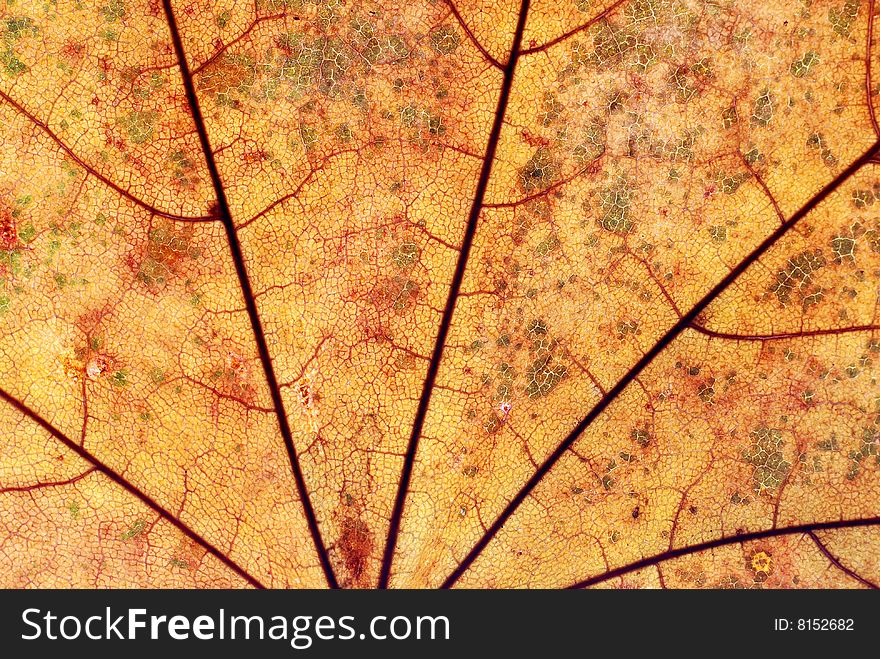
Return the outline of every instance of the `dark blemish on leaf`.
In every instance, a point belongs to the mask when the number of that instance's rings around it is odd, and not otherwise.
[[[527,372],[528,383],[525,389],[526,394],[530,399],[545,396],[554,389],[567,373],[567,368],[556,360],[551,353],[534,359]]]
[[[698,390],[698,395],[701,400],[708,405],[712,405],[714,401],[714,397],[716,392],[714,387],[715,379],[713,378],[701,385]]]
[[[631,431],[630,438],[642,448],[644,448],[648,446],[651,440],[651,436],[647,429],[643,428],[636,428]]]
[[[769,290],[776,295],[781,304],[785,305],[790,301],[792,293],[796,291],[805,294],[813,280],[814,274],[826,265],[826,260],[821,250],[817,248],[812,251],[807,250],[789,259],[784,269],[777,273],[776,281],[770,286]]]
[[[372,534],[366,524],[360,518],[346,517],[342,523],[342,530],[338,544],[347,571],[351,578],[352,585],[363,586],[367,564],[373,549],[374,542]]]
[[[828,19],[832,26],[835,33],[844,37],[849,37],[851,26],[858,14],[860,4],[858,0],[846,0],[842,8],[830,8],[828,12]]]
[[[763,550],[759,550],[751,554],[748,558],[746,564],[749,570],[753,573],[755,582],[761,583],[765,581],[773,571],[773,562],[771,554]]]
[[[811,149],[819,151],[822,162],[831,168],[837,164],[838,160],[836,156],[834,156],[827,144],[827,142],[821,133],[813,133],[808,137],[806,144]]]
[[[504,422],[495,414],[495,413],[491,413],[483,425],[485,431],[490,435],[494,434],[500,429]]]
[[[522,190],[527,193],[543,190],[550,186],[557,178],[559,171],[558,163],[554,160],[546,149],[540,147],[519,172],[519,180]]]
[[[793,76],[797,78],[802,78],[809,74],[811,67],[818,63],[819,59],[817,53],[810,51],[805,53],[801,59],[797,60],[791,64],[790,71]]]
[[[445,55],[453,53],[460,46],[460,37],[458,33],[452,26],[447,25],[443,25],[433,29],[430,33],[430,41],[431,47],[437,54]]]
[[[840,263],[844,261],[855,262],[855,241],[852,237],[839,236],[832,239],[831,244],[832,251],[834,255],[834,263]]]
[[[726,108],[722,113],[722,125],[725,130],[730,128],[738,122],[738,117],[736,109],[734,106]]]
[[[727,228],[723,226],[710,226],[710,234],[714,242],[719,243],[724,243],[727,239]]]

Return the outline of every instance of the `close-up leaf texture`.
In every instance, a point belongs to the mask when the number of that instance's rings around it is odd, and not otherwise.
[[[872,0],[4,0],[0,19],[0,587],[172,588],[872,588],[880,583],[880,81],[872,79],[880,54]]]

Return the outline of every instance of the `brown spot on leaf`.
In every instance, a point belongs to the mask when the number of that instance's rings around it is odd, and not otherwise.
[[[338,546],[343,558],[344,564],[354,586],[366,586],[364,579],[368,560],[374,547],[373,536],[365,522],[358,518],[347,517],[343,521]]]
[[[15,220],[10,210],[4,206],[0,208],[0,249],[7,250],[15,249],[19,246],[19,242],[16,230]]]

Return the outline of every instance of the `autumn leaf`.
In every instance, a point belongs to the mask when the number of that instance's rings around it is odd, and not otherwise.
[[[0,567],[5,587],[495,587],[848,588],[880,585],[880,160],[874,0],[771,2],[640,0],[342,2],[338,0],[16,2],[0,9]]]

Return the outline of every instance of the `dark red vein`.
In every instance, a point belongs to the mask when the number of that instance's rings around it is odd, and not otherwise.
[[[607,7],[600,13],[585,23],[571,30],[548,42],[534,46],[522,51],[523,56],[547,50],[559,43],[568,39],[576,34],[588,29],[593,25],[606,18],[624,3],[626,0],[618,0]]]
[[[0,91],[0,98],[42,131],[76,163],[92,176],[119,194],[152,214],[177,221],[188,222],[208,222],[217,220],[211,216],[180,216],[159,209],[142,200],[98,172],[90,165],[84,161],[69,147],[42,121],[29,112],[21,105],[2,91]]]
[[[853,570],[843,564],[815,534],[811,529],[807,534],[827,559],[838,569],[850,577],[872,589],[879,589],[878,585],[871,581],[863,577]]]
[[[188,65],[170,0],[162,0],[170,30],[186,93],[217,199],[219,216],[225,230],[260,357],[278,421],[280,431],[288,454],[298,493],[307,521],[309,530],[328,584],[332,588],[338,588],[338,584],[319,530],[315,513],[309,497],[302,470],[293,444],[291,431],[260,318],[256,306],[255,298],[246,268],[242,251],[226,197],[224,188],[214,157]]]
[[[458,566],[443,583],[442,588],[451,587],[468,568],[523,501],[584,431],[653,360],[664,349],[687,328],[693,324],[700,313],[751,265],[757,260],[801,219],[859,169],[877,155],[880,150],[879,141],[821,190],[758,246],[717,284],[648,351],[589,412],[557,447],[521,488]]]
[[[421,434],[457,300],[480,215],[509,99],[514,73],[518,59],[530,0],[521,0],[521,6],[510,54],[503,70],[503,80],[477,186],[470,211],[453,277],[424,382],[407,449],[389,527],[379,579],[379,588],[387,588],[417,450],[419,438]]]
[[[198,74],[213,63],[232,47],[244,40],[258,25],[264,22],[285,18],[287,17],[286,11],[278,14],[258,17],[242,32],[237,37],[217,48],[215,53],[206,60],[194,68],[192,74]],[[300,20],[298,16],[293,16],[293,20]]]
[[[446,0],[446,3],[452,13],[473,44],[490,64],[496,68],[503,70],[505,67],[492,56],[480,42],[473,33],[460,14],[457,8],[452,0]]]
[[[872,79],[872,68],[871,64],[872,56],[875,0],[870,0],[868,10],[868,16],[866,58],[866,74],[865,79],[866,97],[870,120],[875,133],[880,138],[880,127],[877,120],[873,102]]]
[[[38,482],[31,485],[13,486],[0,489],[0,494],[13,493],[22,493],[38,491],[38,490],[72,485],[87,477],[97,469],[93,466],[78,475],[68,479],[57,481],[48,481]]]
[[[871,526],[880,524],[880,517],[872,517],[863,519],[813,523],[740,534],[718,538],[706,542],[669,550],[653,556],[645,558],[586,579],[569,586],[570,589],[585,588],[648,567],[654,566],[662,562],[688,555],[728,545],[781,536],[800,534],[811,534],[815,531],[853,528]]]
[[[798,332],[782,333],[763,335],[748,335],[715,331],[693,322],[689,328],[709,337],[734,341],[766,341],[840,335],[862,332],[880,331],[880,325],[865,325],[841,328],[807,330]]]
[[[98,471],[137,498],[156,512],[164,519],[244,579],[251,585],[260,589],[265,588],[259,581],[203,537],[184,523],[150,496],[135,486],[110,467],[68,437],[43,417],[4,390],[0,388],[0,398],[47,431],[70,450],[89,463]]]

